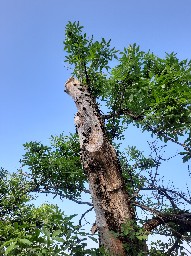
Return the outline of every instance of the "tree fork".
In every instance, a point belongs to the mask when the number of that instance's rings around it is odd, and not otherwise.
[[[125,189],[120,166],[115,150],[107,138],[104,129],[103,119],[102,118],[97,105],[90,93],[87,86],[83,85],[75,78],[70,78],[65,85],[65,92],[69,94],[73,99],[76,105],[78,111],[75,117],[75,122],[79,137],[81,152],[81,157],[84,171],[87,176],[91,193],[96,216],[96,223],[99,231],[101,244],[108,250],[111,255],[117,255],[122,256],[127,255],[132,256],[133,254],[127,254],[123,245],[126,243],[134,246],[134,250],[138,253],[139,249],[143,250],[143,248],[138,248],[139,243],[136,237],[133,241],[127,237],[124,242],[124,236],[115,236],[111,231],[121,234],[121,224],[128,222],[133,223],[135,217],[135,213],[130,201],[130,197]]]

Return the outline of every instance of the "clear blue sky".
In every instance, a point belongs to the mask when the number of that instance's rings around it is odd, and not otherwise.
[[[64,84],[70,75],[64,66],[64,56],[63,45],[65,25],[70,21],[80,21],[88,34],[94,34],[96,39],[103,37],[107,39],[112,39],[112,44],[121,50],[130,43],[136,42],[144,50],[150,50],[162,57],[165,52],[177,52],[180,58],[191,58],[191,35],[190,31],[191,25],[191,0],[185,0],[117,0],[80,0],[0,0],[0,116],[0,165],[12,171],[19,167],[18,161],[23,153],[22,143],[33,140],[41,141],[46,143],[51,134],[55,135],[65,131],[74,131],[74,125],[73,118],[76,111],[73,101],[64,92]],[[126,143],[136,141],[141,145],[142,141],[136,134],[129,134]],[[182,173],[177,174],[178,180]]]

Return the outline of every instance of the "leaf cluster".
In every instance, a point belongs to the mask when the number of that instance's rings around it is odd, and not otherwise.
[[[29,255],[33,256],[58,255],[76,255],[83,256],[88,254],[90,250],[86,249],[88,237],[92,239],[97,240],[91,235],[86,233],[78,226],[73,224],[73,217],[76,215],[67,216],[55,205],[43,204],[38,207],[31,203],[33,197],[29,194],[31,182],[26,180],[24,175],[15,173],[10,175],[7,171],[1,169],[0,196],[1,197],[0,204],[0,254],[9,256],[16,255],[20,256]],[[92,249],[92,253],[97,251]]]
[[[66,27],[66,35],[64,43],[66,54],[67,52],[66,60],[73,68],[72,74],[90,87],[93,97],[100,98],[106,101],[106,106],[109,112],[107,115],[105,128],[106,128],[109,139],[123,139],[123,131],[127,128],[130,123],[142,128],[143,131],[147,131],[156,136],[165,142],[172,141],[182,146],[183,150],[182,153],[184,161],[188,161],[191,156],[190,140],[191,116],[191,61],[185,60],[179,60],[176,53],[166,53],[165,58],[160,58],[150,51],[146,52],[139,49],[141,48],[135,44],[130,45],[120,52],[110,46],[111,40],[107,42],[103,37],[100,42],[94,40],[93,36],[89,39],[83,31],[83,27],[77,22],[69,22]],[[111,68],[113,59],[116,59],[118,63],[115,67]]]
[[[191,61],[184,60],[180,62],[175,53],[167,54],[163,59],[156,56],[150,52],[145,52],[141,51],[139,46],[133,44],[120,53],[119,64],[111,70],[110,83],[107,83],[108,87],[107,96],[108,97],[107,106],[114,112],[122,112],[123,122],[129,124],[129,120],[138,126],[142,127],[143,131],[146,130],[150,132],[166,142],[170,139],[178,141],[180,136],[187,134],[190,136],[190,131],[191,117],[190,112],[191,94],[191,90],[190,86],[191,82]],[[187,146],[189,147],[188,141],[185,141]]]
[[[62,194],[68,196],[72,195],[73,198],[80,196],[80,195],[84,188],[84,184],[86,180],[85,174],[83,172],[82,165],[80,159],[80,148],[77,134],[70,134],[70,136],[65,136],[62,134],[59,136],[51,136],[51,146],[45,146],[39,142],[31,142],[24,144],[25,152],[21,161],[23,167],[27,166],[27,167],[33,178],[34,187],[33,191],[39,191],[43,189],[43,191],[51,191],[58,195],[62,196]]]
[[[114,48],[110,49],[110,45],[111,39],[107,42],[103,37],[101,41],[94,41],[93,35],[91,38],[88,38],[86,33],[83,33],[83,26],[80,26],[79,22],[69,22],[66,26],[65,34],[64,49],[67,53],[65,61],[66,62],[73,66],[73,70],[72,74],[77,77],[80,81],[88,86],[93,96],[101,95],[102,89],[106,81],[106,76],[109,69],[109,63],[112,59],[117,58],[116,54],[118,51]]]

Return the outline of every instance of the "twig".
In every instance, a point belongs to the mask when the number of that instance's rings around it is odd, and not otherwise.
[[[85,204],[92,207],[93,205],[92,203],[88,202],[78,201],[80,200],[75,199],[71,196],[62,194],[62,192],[55,192],[47,190],[42,191],[44,190],[39,190],[40,193],[44,193],[48,194],[49,193],[57,195],[55,196],[59,195],[59,196],[70,200],[78,204]]]
[[[156,135],[159,136],[163,135],[162,136],[168,141],[170,141],[177,144],[178,145],[182,146],[185,150],[189,152],[190,156],[191,154],[191,149],[184,144],[179,142],[172,138],[167,136],[165,133],[165,132],[152,128],[152,126],[148,124],[146,124],[146,127]]]
[[[169,248],[168,252],[167,250],[167,255],[171,256],[173,251],[174,251],[174,250],[179,248],[179,242],[181,241],[180,237],[178,237],[175,242],[172,246],[173,247]]]
[[[114,117],[116,118],[121,116],[122,115],[126,115],[130,116],[133,120],[143,120],[144,116],[143,118],[143,113],[142,113],[138,115],[136,115],[133,113],[128,109],[122,109],[115,111],[115,113],[112,113],[104,115],[103,114],[103,119],[109,119]]]
[[[83,219],[88,212],[92,211],[94,207],[91,207],[91,208],[87,210],[87,211],[83,213],[79,221],[79,226],[81,226],[82,219]]]

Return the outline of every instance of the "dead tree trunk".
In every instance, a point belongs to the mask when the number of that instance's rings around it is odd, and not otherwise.
[[[115,150],[107,138],[98,108],[87,87],[83,85],[77,80],[73,78],[70,78],[65,85],[66,91],[73,99],[77,107],[78,112],[75,117],[75,122],[79,136],[81,151],[82,162],[84,170],[87,176],[95,210],[96,216],[96,221],[100,236],[101,244],[109,251],[110,255],[118,255],[122,256],[127,255],[131,256],[135,254],[125,252],[124,245],[125,242],[133,244],[135,250],[138,254],[138,242],[127,238],[124,241],[124,237],[120,236],[116,237],[111,231],[113,231],[120,234],[121,230],[121,225],[127,221],[133,221],[135,216],[134,211],[130,203],[130,199],[125,189],[120,167]]]

